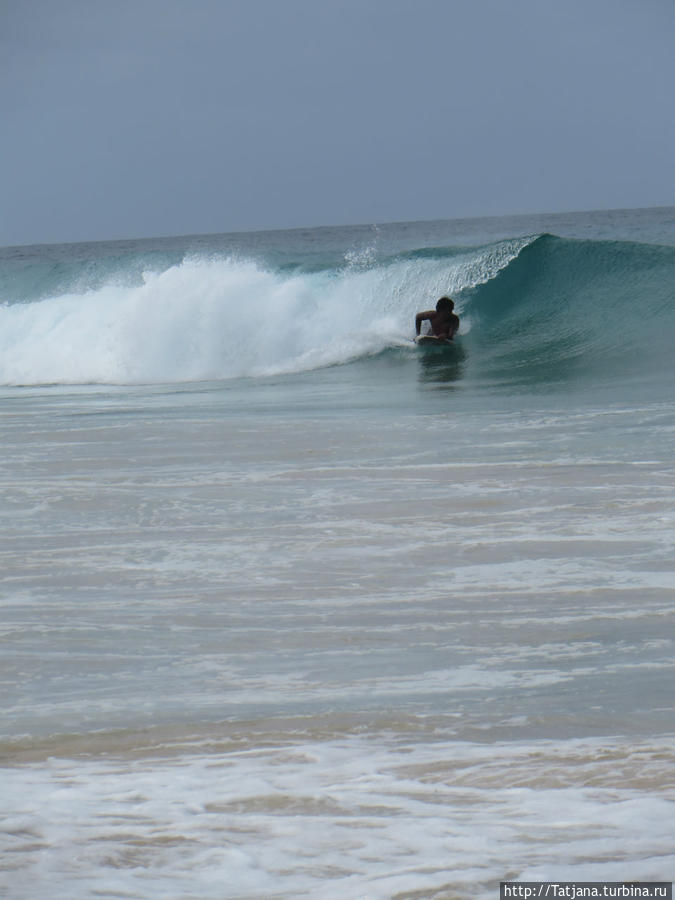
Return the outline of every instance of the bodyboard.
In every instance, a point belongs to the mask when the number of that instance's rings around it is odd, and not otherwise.
[[[415,338],[415,343],[417,346],[430,347],[448,347],[453,345],[453,342],[444,338],[437,337],[433,335],[420,335]]]

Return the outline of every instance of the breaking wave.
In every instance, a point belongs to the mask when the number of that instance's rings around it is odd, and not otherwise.
[[[168,254],[136,254],[84,263],[47,263],[19,268],[1,282],[0,331],[0,384],[167,383],[299,372],[348,362],[388,351],[410,352],[415,310],[431,306],[442,293],[454,296],[462,321],[460,340],[474,378],[486,381],[518,378],[561,379],[610,371],[617,374],[673,365],[669,333],[675,322],[675,248],[631,243],[564,239],[545,234],[505,240],[477,248],[423,248],[383,259],[372,253],[349,254],[339,262],[304,270],[300,267],[271,266],[248,258]]]

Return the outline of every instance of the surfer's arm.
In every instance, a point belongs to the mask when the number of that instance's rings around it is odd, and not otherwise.
[[[420,335],[422,322],[426,320],[431,320],[435,314],[435,310],[430,310],[432,311],[421,312],[417,314],[415,319],[416,329],[416,333],[418,336]]]

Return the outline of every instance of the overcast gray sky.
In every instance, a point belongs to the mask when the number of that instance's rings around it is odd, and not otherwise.
[[[358,223],[675,204],[675,1],[669,0],[0,0],[0,96],[3,122],[0,144],[0,245],[215,232],[255,228]]]

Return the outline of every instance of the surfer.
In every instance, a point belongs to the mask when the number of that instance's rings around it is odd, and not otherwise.
[[[460,322],[458,317],[454,312],[454,303],[449,297],[445,296],[440,298],[436,305],[436,309],[418,313],[415,320],[416,328],[416,335],[420,336],[422,322],[426,320],[430,320],[431,328],[429,334],[443,340],[452,340],[458,330]]]

